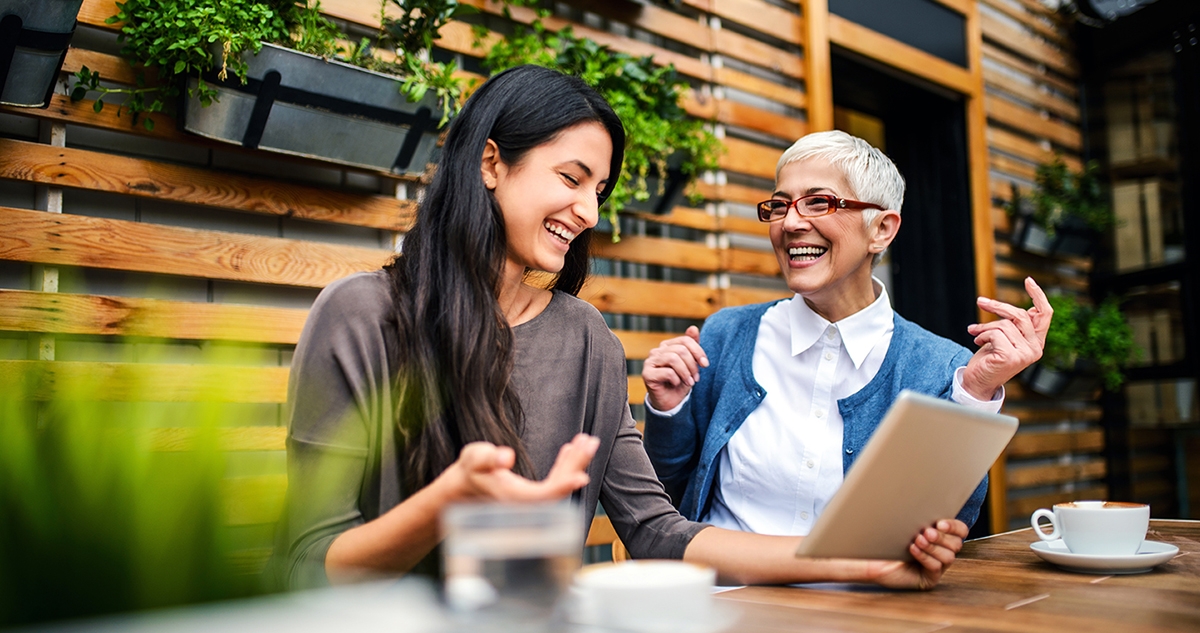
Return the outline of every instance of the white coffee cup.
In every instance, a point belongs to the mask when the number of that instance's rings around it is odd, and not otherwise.
[[[710,622],[713,615],[712,589],[716,579],[715,570],[679,561],[657,560],[644,560],[586,567],[578,573],[572,591],[571,620],[578,623],[641,633],[663,633],[701,629]]]
[[[1050,541],[1061,538],[1069,551],[1074,554],[1116,556],[1132,555],[1137,553],[1148,529],[1149,506],[1145,504],[1104,501],[1076,501],[1054,504],[1053,510],[1039,509],[1031,515],[1031,525],[1041,540]],[[1039,524],[1041,518],[1049,519],[1053,529],[1049,534],[1045,533]]]

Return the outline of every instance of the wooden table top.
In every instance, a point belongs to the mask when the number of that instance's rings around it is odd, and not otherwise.
[[[800,630],[811,631],[919,632],[1008,631],[1024,633],[1089,633],[1093,631],[1200,631],[1200,521],[1152,520],[1147,539],[1178,545],[1180,552],[1175,558],[1146,573],[1130,575],[1093,575],[1067,571],[1040,560],[1029,547],[1037,538],[1029,528],[968,542],[937,588],[928,592],[887,591],[871,587],[747,587],[720,594],[719,598],[733,602],[742,614],[731,630],[750,633]]]

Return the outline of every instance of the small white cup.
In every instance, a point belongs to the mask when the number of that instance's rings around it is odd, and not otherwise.
[[[1148,529],[1149,506],[1144,504],[1104,501],[1077,501],[1055,504],[1053,510],[1039,509],[1031,515],[1031,525],[1040,539],[1050,541],[1061,538],[1069,551],[1074,554],[1114,556],[1132,555],[1137,553]],[[1053,530],[1047,535],[1038,523],[1041,518],[1048,518]]]
[[[715,570],[679,561],[645,560],[587,567],[578,573],[572,591],[573,598],[570,619],[577,623],[641,633],[664,633],[699,629],[710,622],[713,615],[712,589],[716,579]]]

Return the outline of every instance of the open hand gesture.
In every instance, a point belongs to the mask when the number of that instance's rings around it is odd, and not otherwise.
[[[459,499],[523,502],[551,501],[561,499],[589,483],[588,467],[599,445],[599,439],[579,433],[568,443],[561,447],[555,462],[546,478],[540,481],[532,481],[512,472],[516,455],[511,447],[497,446],[488,442],[473,442],[463,447],[459,457],[444,474],[453,478]]]
[[[665,340],[650,352],[643,366],[642,377],[647,389],[650,406],[659,411],[666,411],[674,408],[684,399],[699,379],[699,368],[708,366],[708,358],[699,343],[700,333],[697,327],[691,326],[686,330],[685,335]]]
[[[968,326],[968,332],[975,337],[975,344],[981,347],[970,360],[964,371],[962,385],[973,397],[984,401],[991,400],[997,389],[1041,357],[1053,312],[1045,294],[1032,278],[1026,277],[1025,287],[1033,301],[1033,307],[1026,310],[992,299],[980,297],[977,302],[981,309],[1001,317],[997,320]]]

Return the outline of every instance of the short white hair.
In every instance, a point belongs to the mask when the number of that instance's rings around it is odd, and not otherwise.
[[[855,199],[880,205],[890,210],[901,211],[905,189],[905,181],[892,161],[881,151],[862,139],[838,130],[809,134],[799,139],[782,154],[778,162],[775,175],[777,185],[781,170],[788,164],[813,158],[823,160],[839,170],[852,190],[851,194]],[[869,224],[880,212],[874,209],[863,209],[863,221]]]

